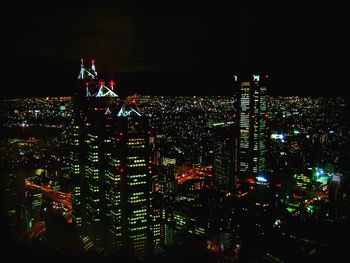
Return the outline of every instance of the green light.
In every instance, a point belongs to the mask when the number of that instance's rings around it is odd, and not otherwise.
[[[311,205],[310,204],[307,208],[307,212],[312,214],[314,210],[314,207]]]
[[[295,210],[295,208],[288,207],[287,210],[289,213],[293,213]]]
[[[294,131],[294,135],[297,135],[301,133],[299,130],[295,129]]]

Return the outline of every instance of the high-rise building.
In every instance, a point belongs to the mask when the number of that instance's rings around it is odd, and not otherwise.
[[[88,86],[94,86],[93,84],[97,83],[97,72],[93,59],[91,62],[91,67],[86,69],[83,59],[81,59],[81,67],[78,79],[79,83],[75,90],[73,100],[73,113],[72,124],[71,122],[68,138],[68,145],[69,151],[67,156],[69,168],[68,170],[72,180],[72,219],[76,227],[80,227],[82,223],[82,202],[81,189],[82,179],[84,175],[83,162],[85,141],[85,131],[84,127],[86,122],[85,109],[88,96],[87,95],[90,91]]]
[[[217,188],[221,190],[234,191],[239,167],[238,156],[239,146],[239,142],[238,131],[236,127],[232,125],[228,127],[221,127],[216,129],[215,133],[215,137],[213,151],[214,156],[213,171],[213,175],[214,183]]]
[[[240,174],[244,176],[257,176],[258,173],[265,170],[266,140],[266,119],[267,115],[266,98],[266,88],[265,83],[267,76],[262,77],[259,75],[252,75],[251,77],[244,81],[239,82],[236,76],[235,79],[239,84],[239,102],[240,106],[239,113],[240,140],[239,144],[240,148]]]
[[[107,87],[104,81],[97,81],[97,74],[93,60],[91,69],[86,69],[82,63],[79,78],[82,82],[75,96],[75,114],[70,145],[71,150],[69,156],[71,176],[75,178],[73,192],[73,221],[79,230],[85,249],[92,249],[109,254],[121,253],[141,259],[147,256],[152,249],[151,216],[151,150],[154,140],[149,131],[148,119],[141,115],[136,103],[136,98],[128,98],[120,99],[114,91],[114,81],[110,81]]]
[[[115,248],[132,255],[142,258],[150,252],[152,247],[151,218],[151,181],[152,177],[151,172],[151,164],[150,153],[154,138],[150,136],[147,119],[141,116],[136,106],[136,102],[133,99],[129,105],[124,104],[115,119],[111,127],[111,134],[109,144],[109,149],[107,154],[110,154],[108,169],[105,173],[105,178],[106,188],[105,193],[106,197],[106,214],[108,217],[108,230],[110,234]]]

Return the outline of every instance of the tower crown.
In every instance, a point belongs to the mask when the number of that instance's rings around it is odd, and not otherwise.
[[[93,58],[91,61],[91,66],[88,70],[84,65],[84,61],[82,57],[81,59],[80,72],[79,71],[78,79],[96,79],[97,77],[97,73],[95,64],[95,60]]]

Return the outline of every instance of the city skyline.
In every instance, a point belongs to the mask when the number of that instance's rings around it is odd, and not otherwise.
[[[179,6],[143,5],[88,0],[71,3],[15,3],[15,17],[5,18],[5,79],[0,97],[0,222],[3,258],[43,261],[74,262],[82,261],[179,263],[194,262],[222,263],[265,262],[331,262],[347,256],[350,214],[350,97],[346,92],[347,41],[340,6],[288,3],[253,2],[248,0],[236,1],[230,5],[207,4]]]
[[[342,255],[347,244],[340,240],[338,235],[348,236],[344,226],[348,223],[349,213],[348,205],[348,126],[345,117],[346,102],[344,98],[318,98],[268,97],[267,148],[266,168],[269,176],[242,178],[231,175],[230,160],[237,160],[234,148],[238,141],[232,129],[236,124],[234,115],[239,105],[234,97],[163,97],[139,96],[138,105],[144,117],[150,118],[151,130],[156,133],[152,182],[155,200],[161,201],[153,206],[155,224],[160,219],[160,228],[152,228],[156,241],[161,243],[155,249],[156,257],[162,262],[169,257],[176,262],[186,262],[186,257],[211,262],[217,257],[229,257],[231,262],[246,262],[250,259],[279,259],[287,262],[292,257],[301,261],[326,258],[330,259]],[[31,257],[42,255],[51,259],[114,259],[103,256],[104,252],[97,246],[95,251],[87,236],[78,236],[73,226],[80,221],[74,212],[79,204],[78,191],[71,191],[74,184],[75,170],[74,158],[68,151],[78,138],[69,136],[70,125],[76,103],[72,97],[4,100],[3,129],[11,132],[2,139],[4,175],[2,179],[6,188],[2,205],[4,212],[4,239],[6,245]],[[97,134],[105,130],[114,131],[113,125],[90,125],[90,121],[104,123],[106,110],[99,103],[104,103],[106,97],[97,96],[91,89],[87,98],[93,105],[85,101],[85,86],[80,101],[76,101],[94,112],[101,111],[101,117],[85,121],[86,127],[82,131]],[[92,179],[90,168],[97,156],[109,155],[101,141],[97,145],[94,136],[87,136],[85,154],[88,182]],[[92,210],[89,204],[93,199],[87,198],[86,211],[97,213],[104,205]],[[11,238],[18,237],[20,244],[11,246]],[[96,191],[96,186],[90,185],[89,189]],[[117,102],[119,98],[107,97]],[[100,174],[100,179],[110,178]],[[106,215],[110,215],[107,208]]]

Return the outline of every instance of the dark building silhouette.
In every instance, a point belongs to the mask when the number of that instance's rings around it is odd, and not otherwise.
[[[235,191],[236,181],[239,169],[238,155],[239,153],[239,133],[236,125],[229,125],[231,126],[216,128],[215,131],[215,137],[213,151],[214,156],[213,171],[213,175],[214,183],[217,188],[222,190],[226,190],[231,192]]]

